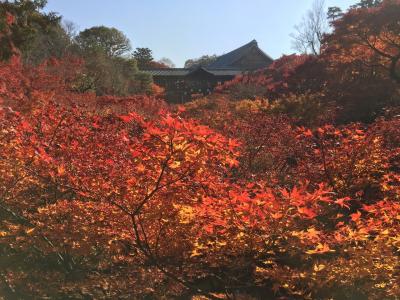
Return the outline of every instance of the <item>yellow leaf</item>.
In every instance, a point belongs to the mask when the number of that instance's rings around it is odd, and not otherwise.
[[[36,228],[31,228],[27,230],[26,229],[26,234],[31,234],[35,229]]]
[[[57,169],[58,175],[64,175],[65,173],[65,169],[63,165],[59,165],[61,166],[57,166],[59,167]]]
[[[283,217],[283,214],[282,214],[278,212],[279,213],[275,213],[271,214],[272,218],[275,219],[279,219]]]
[[[173,169],[180,167],[181,163],[180,161],[175,161],[169,166]]]
[[[199,256],[202,254],[198,252],[197,249],[194,249],[191,254],[190,257],[194,257]]]
[[[308,254],[320,254],[328,252],[334,252],[335,250],[330,249],[329,245],[325,244],[322,244],[320,242],[314,250],[309,250],[305,252]]]
[[[222,247],[227,245],[227,242],[223,241],[219,241],[215,244],[217,244],[217,246]]]
[[[318,264],[320,265],[314,265],[314,271],[316,271],[317,272],[322,270],[325,269],[326,266],[322,264]]]

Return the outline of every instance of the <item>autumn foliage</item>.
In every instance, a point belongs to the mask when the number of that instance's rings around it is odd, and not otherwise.
[[[348,56],[347,51],[358,53],[360,45],[347,42],[351,36],[340,32],[342,23],[364,14],[369,18],[379,13],[390,14],[385,8],[398,9],[398,1],[385,1],[378,8],[353,10],[335,25],[331,47],[319,56],[284,56],[268,69],[236,78],[210,97],[173,108],[162,100],[163,89],[153,86],[155,96],[134,95],[129,97],[99,96],[79,89],[82,61],[72,57],[48,61],[36,67],[23,65],[16,55],[0,66],[0,299],[65,299],[347,299],[396,299],[400,293],[400,120],[397,114],[398,106],[390,101],[382,101],[381,112],[368,110],[368,123],[348,113],[358,100],[349,104],[346,99],[360,99],[359,88],[368,80],[375,79],[380,91],[364,91],[372,97],[374,92],[395,99],[399,87],[387,67],[390,61],[371,48],[369,59],[380,60],[375,73],[362,73],[367,67],[352,59],[345,61],[333,56]],[[393,40],[398,36],[384,32],[382,38]],[[395,53],[387,44],[379,50]],[[346,79],[350,88],[340,93]],[[346,44],[334,35],[346,35]]]

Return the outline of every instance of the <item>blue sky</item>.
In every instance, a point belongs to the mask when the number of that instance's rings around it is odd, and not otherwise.
[[[258,41],[260,47],[273,58],[277,58],[283,54],[289,54],[295,52],[291,47],[290,33],[294,31],[294,26],[300,22],[302,17],[312,5],[313,0],[166,0],[116,0],[112,1],[98,0],[49,0],[45,11],[54,11],[60,14],[67,20],[74,22],[80,30],[98,25],[114,27],[124,32],[131,41],[133,47],[147,47],[152,49],[154,58],[168,57],[179,67],[183,66],[186,59],[199,57],[204,54],[222,54],[234,49],[254,39]],[[357,0],[326,0],[326,6],[338,6],[345,10]]]

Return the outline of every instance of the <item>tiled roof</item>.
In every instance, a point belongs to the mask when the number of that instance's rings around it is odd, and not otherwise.
[[[206,68],[206,70],[213,74],[217,76],[233,76],[238,75],[242,73],[244,72],[242,70],[234,69],[226,69],[224,70],[220,69],[214,70]]]
[[[159,69],[143,70],[143,72],[150,74],[154,76],[184,76],[188,74],[191,70],[192,69],[182,68],[162,68],[164,69]]]
[[[251,49],[256,48],[266,57],[272,61],[273,61],[273,59],[263,52],[258,46],[258,44],[256,40],[252,40],[252,41],[230,52],[218,57],[216,61],[207,66],[207,68],[214,69],[228,68],[234,63],[247,54]]]
[[[184,76],[188,75],[193,72],[197,71],[199,69],[183,68],[166,68],[162,69],[158,69],[144,70],[143,72],[150,74],[153,76]],[[243,71],[242,70],[234,69],[217,69],[201,68],[205,71],[217,76],[234,76],[242,73]]]
[[[256,40],[254,40],[249,43],[232,51],[217,58],[217,60],[206,67],[190,68],[172,68],[154,69],[144,70],[142,71],[155,76],[186,76],[192,73],[196,72],[200,70],[210,73],[216,76],[234,76],[242,73],[247,70],[231,67],[234,63],[244,56],[249,53],[249,51],[255,48],[263,55],[272,62],[273,60],[259,48]]]

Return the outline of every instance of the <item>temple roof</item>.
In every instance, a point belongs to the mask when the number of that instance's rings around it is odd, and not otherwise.
[[[196,69],[190,68],[165,68],[163,69],[157,69],[145,70],[145,72],[154,76],[185,76],[198,71],[199,70],[197,67]],[[219,69],[199,68],[213,75],[218,76],[233,76],[241,74],[244,71],[237,69],[225,69],[223,70]]]
[[[255,48],[263,55],[269,60],[272,62],[274,60],[270,57],[259,48],[256,40],[252,40],[252,41],[234,50],[223,55],[218,57],[216,61],[207,66],[207,68],[214,69],[218,69],[231,68],[232,64],[239,60],[250,52],[250,50],[254,49]]]
[[[142,70],[145,72],[154,76],[173,76],[180,77],[185,76],[196,73],[196,72],[209,73],[215,76],[235,76],[247,71],[251,70],[251,68],[246,68],[235,66],[234,64],[244,57],[254,55],[254,50],[256,50],[258,54],[265,58],[264,60],[266,64],[274,60],[266,54],[259,48],[256,40],[252,40],[252,41],[228,53],[218,57],[215,62],[212,63],[205,67],[189,68],[166,68],[154,69]]]
[[[161,69],[156,69],[142,70],[145,72],[150,74],[154,76],[184,76],[188,74],[190,70],[191,69],[183,68],[159,68]]]

